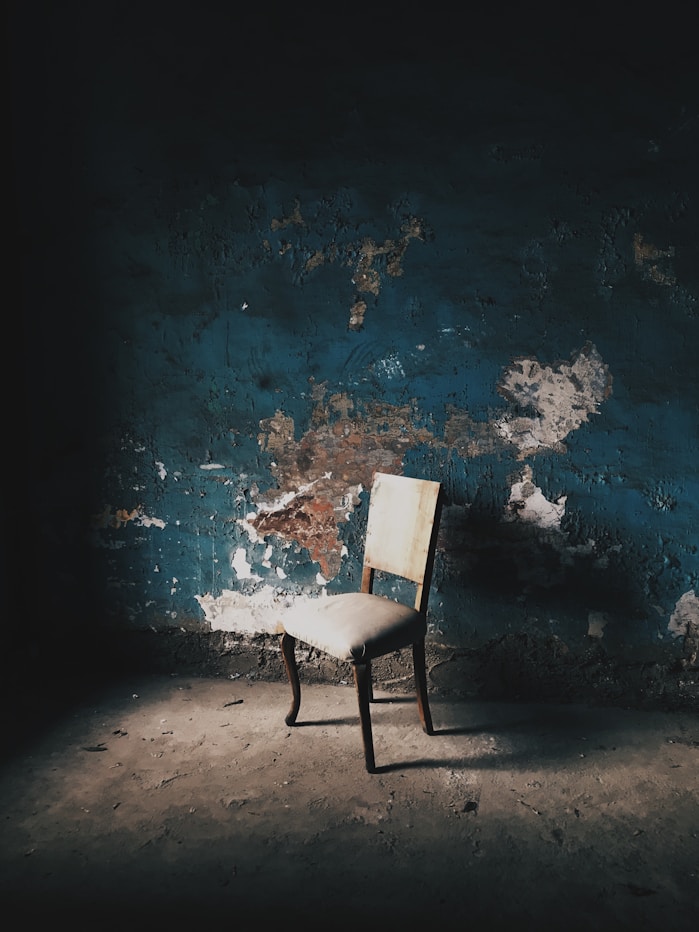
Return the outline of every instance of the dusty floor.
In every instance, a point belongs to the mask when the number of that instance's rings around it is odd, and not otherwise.
[[[0,896],[5,909],[18,908],[24,920],[70,918],[72,928],[213,928],[221,922],[238,931],[297,920],[303,929],[402,928],[665,930],[695,930],[699,916],[699,722],[692,714],[544,705],[490,703],[432,698],[436,736],[422,733],[412,696],[377,693],[373,714],[378,774],[365,773],[352,687],[304,686],[299,728],[283,725],[290,696],[286,684],[233,679],[138,675],[96,690],[41,731],[37,725],[7,756],[0,772]]]

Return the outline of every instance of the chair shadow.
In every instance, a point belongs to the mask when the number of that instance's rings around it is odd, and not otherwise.
[[[417,700],[415,696],[407,696],[374,697],[371,701],[371,705],[386,704],[396,704],[400,703],[409,704],[416,704]]]
[[[435,753],[412,759],[397,759],[378,765],[373,772],[383,774],[422,769],[447,768],[475,770],[483,769],[543,767],[554,766],[597,752],[604,753],[610,748],[614,751],[629,740],[629,729],[636,733],[645,729],[646,723],[628,710],[571,704],[562,705],[543,703],[497,703],[442,700],[430,704],[438,722],[443,715],[447,720],[444,726],[437,724],[432,733],[437,738],[474,738],[490,736],[487,749],[478,741],[465,743],[463,755],[455,748],[439,748],[445,755]],[[356,727],[359,719],[353,714],[331,718],[310,720],[296,724],[304,727],[343,726]],[[416,700],[412,696],[379,697],[373,704],[387,705],[393,703],[412,704]],[[380,734],[379,722],[375,733]]]
[[[294,728],[311,727],[319,727],[335,725],[357,725],[359,720],[358,717],[341,717],[329,719],[315,719],[300,721],[296,721],[293,726]]]

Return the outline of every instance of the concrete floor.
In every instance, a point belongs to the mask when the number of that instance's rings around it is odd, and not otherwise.
[[[221,924],[242,931],[292,921],[310,930],[422,928],[613,930],[680,932],[697,928],[699,895],[699,722],[690,714],[556,705],[489,703],[432,697],[436,736],[422,733],[412,695],[378,694],[373,711],[378,774],[365,773],[353,688],[319,685],[304,687],[299,728],[283,724],[290,697],[286,684],[237,679],[138,675],[90,691],[62,710],[46,695],[44,719],[22,724],[0,770],[0,896],[6,913],[30,921],[70,921],[72,929],[101,927],[209,929]]]

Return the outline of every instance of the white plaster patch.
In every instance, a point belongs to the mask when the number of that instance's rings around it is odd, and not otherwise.
[[[526,466],[521,481],[515,482],[512,486],[507,508],[505,519],[510,521],[521,520],[545,529],[554,528],[560,530],[561,520],[565,512],[566,496],[561,496],[555,503],[546,499],[541,489],[532,482],[533,473],[531,467]]]
[[[231,590],[223,590],[220,596],[216,598],[208,594],[194,596],[204,612],[206,620],[210,625],[212,631],[225,631],[249,635],[282,633],[282,620],[286,612],[296,605],[311,601],[309,596],[291,596],[287,594],[280,594],[274,587],[263,587],[250,595]]]
[[[158,474],[161,480],[164,480],[167,476],[167,472],[163,463],[159,461],[156,461],[156,466],[158,470]]]
[[[253,512],[248,516],[241,519],[237,519],[237,524],[243,529],[250,539],[252,543],[258,543],[262,541],[262,539],[258,533],[257,530],[252,522],[254,521],[257,513]]]
[[[592,414],[598,413],[598,406],[611,392],[612,379],[609,370],[595,347],[590,345],[575,353],[570,363],[561,363],[554,367],[541,365],[535,358],[521,358],[505,371],[497,390],[511,402],[536,410],[536,415],[518,417],[507,414],[494,422],[495,429],[505,439],[520,449],[520,458],[546,448],[557,448],[568,434],[586,422]]]
[[[208,463],[206,464],[200,464],[199,468],[203,470],[212,470],[223,469],[226,467],[222,464],[214,463]]]
[[[140,514],[134,519],[134,523],[139,526],[148,527],[157,527],[163,530],[166,526],[166,522],[161,519],[147,516],[148,515]]]
[[[252,573],[252,565],[246,560],[246,552],[244,548],[238,548],[231,560],[231,566],[235,571],[239,579],[251,579],[255,581],[260,581],[261,577]]]
[[[680,597],[670,618],[667,630],[675,637],[695,636],[699,635],[699,598],[693,590],[689,590]]]

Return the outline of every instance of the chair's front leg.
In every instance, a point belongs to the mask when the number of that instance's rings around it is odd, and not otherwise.
[[[375,769],[375,762],[370,711],[370,665],[363,663],[353,663],[352,665],[358,701],[364,751],[366,768],[369,773],[373,773]]]
[[[298,714],[300,706],[300,683],[297,665],[295,655],[295,649],[296,639],[287,633],[283,633],[281,640],[281,650],[287,674],[292,691],[292,701],[290,709],[285,719],[286,725],[291,726],[295,724]]]
[[[434,734],[433,726],[429,704],[427,690],[425,651],[425,644],[424,639],[413,645],[413,656],[414,674],[416,686],[418,709],[421,722],[424,731],[429,735]]]

